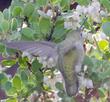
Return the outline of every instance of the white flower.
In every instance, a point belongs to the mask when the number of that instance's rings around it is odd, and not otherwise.
[[[100,3],[97,1],[96,3],[95,1],[90,4],[92,5],[89,5],[87,9],[88,13],[88,17],[89,15],[94,21],[99,22],[100,22],[100,12],[99,14],[100,8]]]
[[[80,19],[80,14],[79,13],[75,11],[74,13],[73,11],[73,17],[72,15],[73,20],[78,21],[79,23]]]
[[[84,39],[87,38],[87,33],[88,35],[87,31],[82,31],[82,36]]]
[[[53,17],[53,13],[51,9],[50,8],[47,12],[47,16],[52,17]]]
[[[69,29],[70,29],[74,26],[72,26],[72,22],[65,21],[64,24],[64,28]]]
[[[24,21],[22,27],[22,28],[26,28],[27,26],[27,25]]]
[[[88,43],[87,45],[86,43],[86,51],[89,52],[93,46],[93,45]]]
[[[98,12],[100,9],[100,4],[97,0],[97,2],[92,2],[91,6],[95,8],[94,9]]]
[[[88,79],[84,77],[84,73],[80,73],[82,74],[79,76],[78,75],[79,86],[80,84],[79,89],[86,87],[89,88],[93,88],[93,83],[91,79]]]
[[[107,39],[107,37],[105,33],[101,32],[100,33],[100,38],[103,39]]]
[[[87,8],[84,6],[79,5],[76,7],[76,11],[81,14],[87,14]]]
[[[6,99],[2,99],[4,100],[0,100],[0,102],[6,102]]]
[[[86,39],[92,42],[93,40],[92,34],[93,35],[94,34],[90,33],[86,32],[88,31],[84,31],[82,32],[82,36],[85,40]]]
[[[75,28],[79,27],[80,23],[79,25],[80,21],[80,13],[75,11],[73,13],[69,15],[65,15],[64,18],[65,22],[64,23],[64,28],[69,29],[77,29]]]
[[[56,86],[55,88],[55,83],[58,82],[62,82],[63,78],[61,74],[62,73],[57,73],[59,74],[54,74],[56,75],[52,78],[49,78],[49,76],[45,76],[44,79],[44,83],[51,87],[53,90],[57,90]]]
[[[101,9],[100,14],[102,17],[107,17],[108,16],[106,11],[102,10]]]
[[[45,57],[37,57],[37,59],[39,62],[39,63],[43,64],[44,69],[45,67],[50,68],[55,67],[57,63],[56,59],[54,58],[49,57],[48,59],[45,55]]]
[[[97,0],[93,0],[92,3],[87,6],[87,7],[79,5],[77,6],[76,11],[77,12],[82,15],[82,14],[87,15],[93,19],[94,21],[98,22],[102,21],[100,19],[100,12],[99,14],[100,8],[100,4]],[[77,15],[77,17],[78,17],[78,16]]]
[[[96,35],[95,33],[93,36],[97,41],[106,40],[108,37],[105,35],[106,34],[101,31],[98,31]]]
[[[0,63],[0,72],[2,72],[6,70],[7,68],[8,67],[3,67]],[[10,67],[10,66],[9,65],[9,67]]]
[[[93,88],[93,81],[90,79],[86,79],[86,87],[89,88]]]
[[[80,13],[83,13],[83,6],[78,5],[76,8],[76,11]]]

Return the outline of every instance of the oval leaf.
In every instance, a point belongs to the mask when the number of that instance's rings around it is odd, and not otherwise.
[[[26,6],[24,8],[24,15],[27,17],[31,16],[34,11],[34,5],[31,3],[30,3],[26,4]]]
[[[104,33],[108,36],[110,36],[110,22],[106,22],[102,24],[102,29]]]
[[[21,90],[21,80],[19,76],[15,76],[13,79],[13,85],[18,91]]]

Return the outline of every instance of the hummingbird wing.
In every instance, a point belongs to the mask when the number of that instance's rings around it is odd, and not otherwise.
[[[11,48],[21,50],[22,52],[26,52],[34,56],[45,57],[51,58],[55,59],[58,55],[57,53],[56,44],[51,42],[43,41],[35,41],[37,42],[31,41],[16,41],[6,42],[7,41],[3,42],[8,48]]]

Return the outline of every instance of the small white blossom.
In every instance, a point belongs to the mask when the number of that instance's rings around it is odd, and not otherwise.
[[[100,12],[100,3],[97,1],[98,2],[94,1],[90,4],[92,5],[89,5],[87,9],[88,9],[88,14],[94,21],[99,22],[100,22],[100,15],[99,10]]]
[[[27,26],[27,25],[24,21],[22,27],[22,28],[26,28]]]
[[[52,78],[49,78],[49,76],[45,76],[44,79],[44,83],[48,85],[49,87],[50,85],[53,90],[57,90],[55,86],[55,83],[58,82],[62,82],[63,80],[63,78],[60,72],[58,70],[58,72],[54,74],[56,75]]]
[[[52,17],[53,17],[53,13],[51,9],[50,8],[47,12],[47,16]]]
[[[80,21],[80,13],[75,11],[70,15],[65,15],[64,18],[65,22],[64,23],[64,28],[69,29],[74,29],[75,30],[78,26],[79,28],[80,23],[79,25]]]
[[[84,67],[84,72],[86,72],[88,68],[86,64]]]
[[[87,14],[88,11],[86,7],[84,6],[79,5],[76,7],[76,11],[81,14]]]
[[[73,25],[72,27],[72,22],[65,21],[64,24],[64,28],[68,29],[72,29]]]
[[[80,84],[79,89],[86,87],[89,88],[93,88],[93,81],[90,79],[88,79],[84,77],[84,73],[80,73],[82,74],[79,76],[78,75],[79,86]]]
[[[102,17],[107,17],[108,15],[106,14],[108,13],[103,10],[102,11],[101,9],[100,14]]]
[[[88,43],[87,45],[86,43],[86,51],[89,52],[93,46],[93,45]]]
[[[93,40],[93,36],[92,38],[93,34],[91,33],[86,32],[88,31],[84,31],[83,30],[82,35],[83,38],[88,40],[92,42]]]
[[[2,99],[4,100],[0,100],[0,102],[6,102],[6,99]]]
[[[93,88],[93,81],[90,79],[86,79],[86,87],[89,88]]]
[[[98,41],[105,40],[109,38],[105,35],[106,34],[101,31],[98,31],[97,34],[94,34],[93,37],[94,38]]]
[[[0,65],[0,72],[4,71],[6,68],[2,67],[2,65]]]
[[[79,13],[75,11],[74,13],[73,11],[73,17],[72,15],[73,20],[78,21],[79,23],[80,19],[80,14]]]
[[[44,69],[45,67],[50,68],[55,67],[57,63],[56,59],[54,58],[49,57],[49,58],[45,56],[46,57],[37,57],[37,58],[39,62],[39,63],[43,64]]]
[[[105,33],[101,32],[100,33],[100,38],[103,39],[107,39],[107,37]]]
[[[106,84],[108,83],[104,83],[103,86],[107,91],[109,89],[109,85]]]
[[[100,4],[97,0],[93,0],[92,3],[87,6],[88,7],[84,6],[78,5],[76,9],[77,12],[82,15],[82,14],[85,15],[86,15],[92,19],[97,22],[101,22],[100,16],[101,18],[100,13]]]
[[[83,6],[79,5],[76,7],[76,11],[80,13],[83,13]]]

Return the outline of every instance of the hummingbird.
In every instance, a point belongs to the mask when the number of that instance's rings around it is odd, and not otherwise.
[[[65,84],[64,84],[66,91],[66,92],[68,96],[72,96],[76,95],[79,89],[79,85],[78,74],[80,73],[82,64],[84,59],[84,52],[83,43],[83,39],[81,35],[81,30],[79,29],[72,31],[68,33],[67,37],[61,42],[57,44],[50,41],[9,41],[11,42],[6,41],[2,42],[6,45],[7,48],[11,48],[20,50],[20,51],[29,53],[31,56],[35,57],[40,56],[38,57],[42,58],[46,57],[46,61],[49,62],[52,58],[51,63],[55,62],[54,63],[53,65],[56,66],[61,73],[63,77],[64,81]]]

